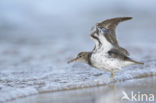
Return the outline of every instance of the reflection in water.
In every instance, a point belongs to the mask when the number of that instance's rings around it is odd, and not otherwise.
[[[156,86],[155,88],[156,82],[156,77],[147,77],[149,78],[144,78],[140,79],[130,80],[122,82],[114,83],[107,85],[109,86],[104,86],[92,88],[83,89],[77,90],[65,91],[61,92],[51,93],[42,94],[34,96],[21,99],[10,102],[11,103],[25,103],[29,102],[38,103],[58,103],[62,103],[62,101],[65,103],[82,103],[80,102],[87,103],[125,103],[130,103],[130,101],[126,99],[122,100],[120,99],[124,96],[123,91],[127,94],[127,95],[131,100],[131,96],[130,98],[132,92],[136,94],[138,93],[143,94],[152,94],[156,95]],[[146,101],[144,102],[146,103]]]
[[[147,103],[152,101],[152,102],[156,101],[155,99],[156,91],[155,92],[156,87],[153,85],[156,85],[155,82],[156,81],[156,77],[148,77],[150,78],[146,78],[135,80],[131,80],[124,82],[119,82],[114,84],[110,84],[109,86],[110,90],[109,92],[104,94],[98,98],[97,97],[97,102],[95,103],[119,103],[123,102],[121,103],[142,102]]]
[[[121,46],[125,47],[139,60],[145,61],[145,66],[135,66],[125,69],[117,74],[116,79],[121,81],[134,78],[143,77],[149,75],[156,75],[155,65],[156,66],[155,60],[156,56],[154,47],[156,42],[155,37],[156,28],[155,17],[156,19],[155,11],[156,5],[155,7],[156,0],[151,1],[133,0],[125,0],[127,1],[119,0],[98,0],[94,1],[88,0],[80,0],[76,1],[70,0],[49,0],[38,0],[37,2],[32,0],[23,0],[20,2],[17,0],[12,1],[8,0],[0,0],[0,56],[0,102],[19,98],[20,97],[28,96],[41,93],[42,92],[60,91],[102,85],[110,84],[109,74],[91,68],[83,64],[75,66],[66,64],[67,58],[73,57],[78,52],[82,50],[92,50],[94,44],[89,37],[90,28],[97,22],[108,18],[124,16],[132,16],[135,18],[130,22],[121,24],[117,35],[119,38]],[[120,85],[116,87],[115,94],[113,88],[105,87],[98,87],[90,89],[78,90],[46,94],[28,97],[28,101],[25,97],[22,103],[33,101],[37,103],[42,102],[53,102],[62,103],[62,101],[70,103],[70,102],[74,103],[78,102],[95,103],[102,95],[105,100],[109,100],[116,101],[110,97],[114,94],[116,99],[121,92],[120,90]],[[149,85],[156,85],[152,81]],[[102,73],[102,76],[97,74]],[[139,87],[132,87],[133,89]],[[22,100],[20,98],[17,102]],[[143,90],[140,89],[136,91]]]
[[[120,94],[121,90],[119,90],[119,88],[115,85],[117,84],[113,83],[109,85],[108,84],[108,88],[111,90],[107,93],[106,93],[98,98],[97,99],[96,103],[120,103],[121,101],[120,97],[121,99],[121,92]]]

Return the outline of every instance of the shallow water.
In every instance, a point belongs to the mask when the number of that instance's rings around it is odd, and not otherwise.
[[[93,87],[101,85],[103,86],[118,81],[122,81],[126,80],[151,76],[156,76],[156,47],[155,49],[156,41],[155,42],[156,34],[156,22],[154,22],[156,17],[155,12],[154,0],[147,1],[143,3],[141,0],[136,1],[132,0],[127,0],[127,3],[120,0],[114,3],[114,0],[106,1],[88,2],[83,0],[79,2],[74,2],[71,0],[65,1],[61,3],[47,0],[38,2],[26,0],[20,2],[16,1],[8,3],[8,0],[0,2],[1,13],[0,18],[1,22],[0,23],[0,102],[4,102],[20,98],[47,92],[62,91],[66,90]],[[130,51],[131,57],[138,61],[144,62],[146,65],[136,65],[127,67],[117,73],[114,80],[110,79],[110,73],[95,69],[85,64],[77,63],[67,64],[67,61],[76,56],[77,53],[83,51],[91,51],[94,46],[94,42],[90,39],[89,34],[90,28],[97,22],[109,18],[116,17],[118,16],[131,16],[135,18],[130,21],[120,24],[117,30],[117,36],[120,44]]]
[[[45,93],[38,95],[27,97],[22,99],[18,99],[8,103],[12,103],[52,103],[79,103],[83,102],[88,103],[132,103],[130,102],[137,103],[148,103],[152,101],[152,103],[156,102],[156,97],[150,101],[146,97],[139,99],[138,100],[139,95],[141,98],[141,95],[146,94],[148,98],[150,94],[156,96],[156,81],[156,77],[151,77],[147,78],[143,78],[141,79],[129,80],[124,82],[112,83],[106,86],[100,86],[92,88],[82,89],[75,90],[65,91],[50,93]],[[123,96],[123,92],[127,93],[130,99],[132,95],[131,94],[132,92],[136,95],[135,100],[131,101],[130,101],[126,99],[121,100],[121,99],[124,95]]]
[[[130,79],[145,77],[152,76],[156,76],[156,71],[155,67],[156,63],[154,58],[156,57],[154,48],[152,49],[145,49],[148,48],[144,45],[139,47],[134,47],[139,49],[139,51],[134,51],[138,49],[134,49],[133,55],[134,55],[145,63],[145,65],[136,65],[125,68],[116,74],[115,78],[112,80],[110,77],[111,73],[102,71],[91,67],[85,64],[79,63],[67,64],[66,61],[68,61],[68,57],[72,57],[69,53],[73,54],[75,52],[66,50],[60,51],[54,51],[57,53],[50,53],[55,50],[51,45],[45,44],[20,44],[4,42],[5,43],[1,43],[0,60],[1,58],[0,87],[0,101],[3,102],[27,96],[41,93],[58,91],[74,89],[90,87],[93,87],[101,85],[106,85],[118,81],[122,81]],[[63,52],[64,55],[53,57],[59,52]],[[48,48],[48,52],[44,48]],[[149,55],[149,50],[151,51]]]

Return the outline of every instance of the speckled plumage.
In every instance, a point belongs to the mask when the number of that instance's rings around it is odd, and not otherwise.
[[[91,58],[90,56],[92,66],[102,70],[104,70],[112,72],[116,72],[120,70],[124,67],[132,64],[135,64],[135,62],[134,62],[129,58],[123,54],[121,55],[122,54],[117,54],[111,51],[111,50],[107,52],[103,52],[102,48],[101,51],[95,52],[92,53]]]
[[[114,77],[114,72],[116,72],[122,69],[123,67],[134,64],[143,64],[143,63],[135,61],[128,57],[129,56],[129,52],[125,49],[119,46],[119,44],[116,38],[115,29],[118,24],[123,21],[131,19],[131,17],[117,17],[119,18],[114,18],[106,20],[102,22],[98,23],[91,29],[91,33],[90,35],[92,40],[95,42],[95,46],[92,52],[83,52],[79,53],[77,57],[69,62],[77,61],[84,62],[92,66],[93,67],[104,70],[109,71],[112,73],[112,77]]]

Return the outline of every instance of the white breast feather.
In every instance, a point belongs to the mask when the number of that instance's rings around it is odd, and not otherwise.
[[[93,53],[91,57],[91,61],[92,63],[96,68],[108,71],[114,71],[115,72],[120,70],[124,67],[131,64],[130,62],[128,63],[129,62],[125,62],[116,58],[110,58],[108,54],[106,53],[98,52],[100,53],[95,52],[97,53]]]

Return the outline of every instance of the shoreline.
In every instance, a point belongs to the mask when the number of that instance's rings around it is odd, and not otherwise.
[[[21,100],[25,100],[26,99],[27,100],[34,98],[34,99],[39,96],[41,95],[42,96],[51,94],[50,95],[60,94],[59,93],[69,92],[80,91],[81,92],[85,90],[91,90],[97,88],[108,88],[105,90],[111,91],[108,89],[110,85],[111,88],[113,88],[113,90],[117,88],[113,86],[115,85],[120,86],[122,86],[127,83],[127,82],[132,81],[137,84],[137,81],[141,80],[145,80],[154,78],[156,81],[156,76],[147,76],[145,77],[132,79],[128,79],[123,81],[120,81],[112,82],[106,85],[101,85],[89,87],[82,88],[70,89],[66,90],[68,89],[65,90],[55,91],[42,92],[38,94],[28,96],[16,99],[9,101],[7,102],[12,103],[20,103]],[[35,102],[30,102],[33,103]],[[37,103],[36,101],[35,103]]]

